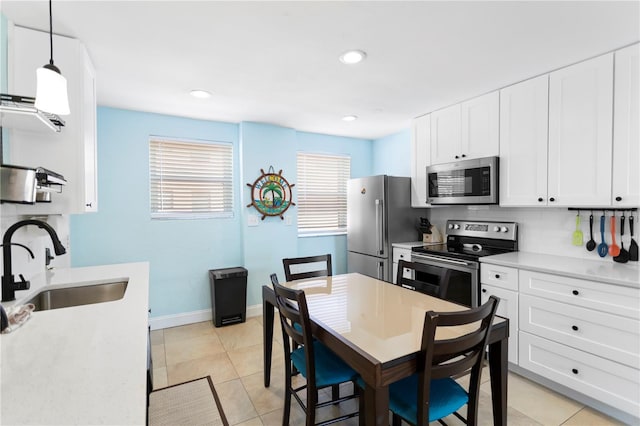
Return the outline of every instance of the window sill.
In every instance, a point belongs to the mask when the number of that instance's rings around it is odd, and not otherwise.
[[[298,233],[298,238],[322,237],[330,236],[334,236],[347,235],[347,231],[336,231],[332,232],[314,232],[302,233]]]

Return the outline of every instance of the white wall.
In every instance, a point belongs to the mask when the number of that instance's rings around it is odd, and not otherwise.
[[[467,219],[476,220],[509,221],[517,222],[519,226],[519,251],[523,251],[582,258],[612,262],[611,256],[600,258],[595,250],[591,252],[586,250],[585,245],[589,238],[589,217],[590,211],[581,211],[581,228],[584,235],[584,244],[579,247],[572,245],[572,236],[575,229],[575,217],[577,212],[569,211],[565,208],[505,208],[494,206],[455,206],[451,207],[436,207],[431,209],[431,222],[444,232],[446,220],[451,219],[463,220]],[[594,210],[594,238],[597,244],[601,242],[599,228],[601,210]],[[607,212],[605,232],[605,240],[608,245],[611,241],[609,226],[611,212]],[[616,212],[616,242],[620,246],[619,229],[621,212]],[[640,230],[639,219],[636,211],[635,218],[635,240],[638,241],[638,234]],[[629,229],[627,220],[624,239],[625,247],[629,248]]]

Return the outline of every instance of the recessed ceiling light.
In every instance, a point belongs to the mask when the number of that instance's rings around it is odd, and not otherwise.
[[[193,97],[204,99],[211,97],[213,95],[209,92],[204,90],[196,89],[195,90],[191,90],[190,93]]]
[[[358,50],[352,50],[344,53],[339,57],[340,61],[346,64],[356,64],[360,62],[366,58],[366,53],[362,51]]]
[[[348,122],[354,121],[357,120],[358,117],[354,115],[349,115],[342,117],[342,120]]]

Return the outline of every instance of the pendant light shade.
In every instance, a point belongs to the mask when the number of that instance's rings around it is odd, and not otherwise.
[[[67,82],[64,76],[62,76],[59,69],[54,65],[53,56],[52,14],[51,0],[49,0],[50,48],[51,53],[49,63],[40,68],[36,72],[37,81],[35,107],[40,110],[57,115],[69,115],[70,113],[67,90]]]

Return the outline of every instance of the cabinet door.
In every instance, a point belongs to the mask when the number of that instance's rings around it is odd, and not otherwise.
[[[548,75],[544,75],[500,90],[500,206],[534,206],[547,204],[547,157],[548,125]]]
[[[496,313],[498,315],[509,319],[508,361],[518,365],[518,324],[519,320],[518,315],[518,292],[512,291],[501,288],[488,285],[482,283],[481,288],[481,303],[483,304],[487,302],[490,296],[494,295],[500,299]]]
[[[639,65],[640,43],[615,52],[615,77],[613,149],[613,166],[612,205],[616,207],[637,207],[640,203],[640,123],[640,110],[639,106],[640,86],[640,69]]]
[[[412,121],[412,154],[411,187],[411,199],[412,207],[423,207],[427,206],[426,197],[427,188],[426,181],[426,168],[429,164],[430,150],[430,114],[416,118]]]
[[[431,113],[431,164],[438,164],[456,161],[456,156],[460,156],[461,134],[461,106],[458,104],[453,106],[437,111]]]
[[[456,154],[461,158],[472,159],[499,155],[499,92],[496,91],[462,103],[461,106],[461,145],[460,152]]]
[[[83,136],[84,158],[84,197],[83,204],[85,212],[96,212],[98,208],[97,201],[97,155],[96,144],[97,140],[96,127],[96,98],[95,71],[92,65],[85,49],[83,47],[83,83],[84,87],[82,100],[83,104]]]
[[[612,120],[613,106],[613,52],[554,72],[550,74],[549,129],[548,199],[550,205],[575,206],[609,206],[611,201]]]

